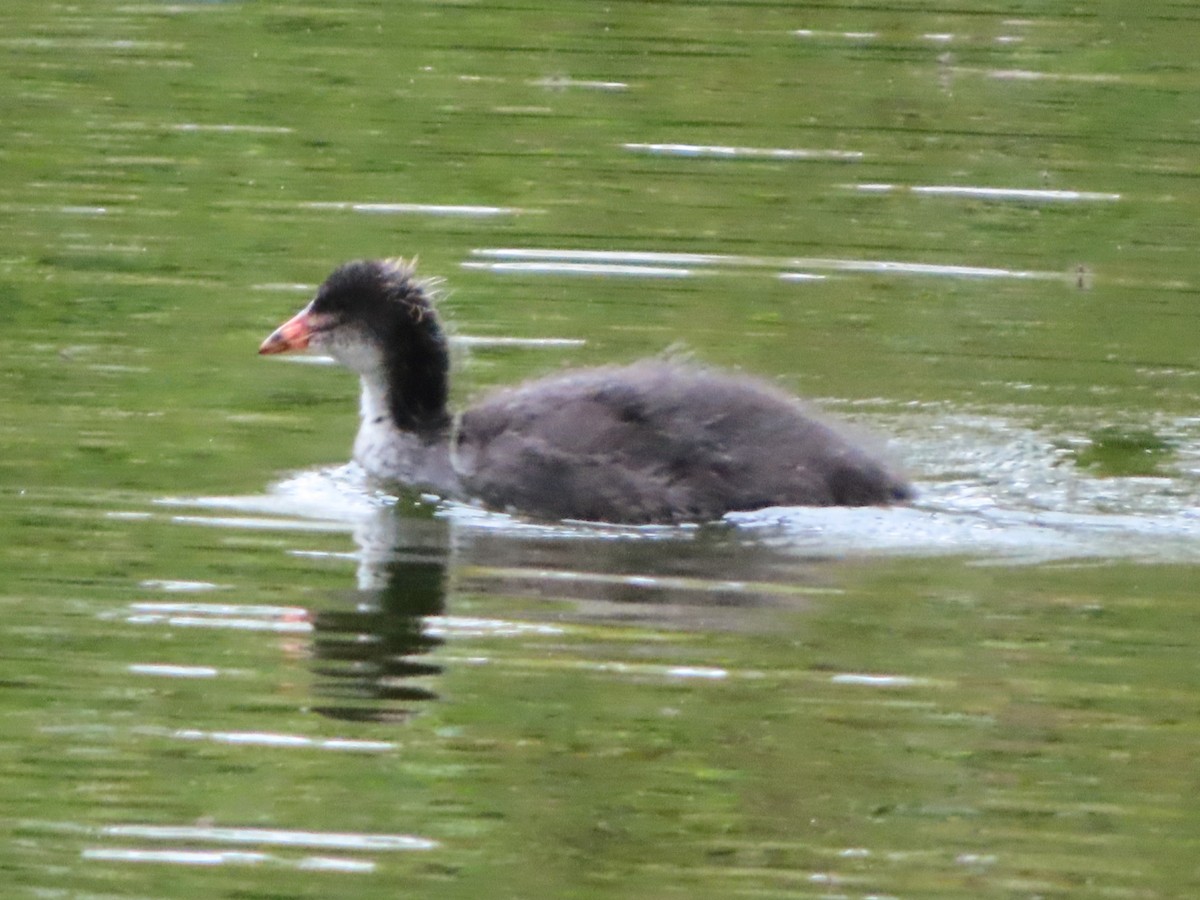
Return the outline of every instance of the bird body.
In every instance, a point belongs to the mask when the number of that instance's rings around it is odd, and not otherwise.
[[[353,456],[371,476],[430,489],[445,496],[478,499],[491,508],[542,518],[647,523],[717,520],[727,512],[785,505],[882,505],[910,498],[912,489],[888,466],[786,393],[757,379],[671,360],[646,360],[626,365],[570,370],[493,393],[455,418],[446,409],[449,353],[425,284],[416,279],[410,266],[398,261],[367,261],[343,265],[325,281],[311,304],[270,335],[259,350],[264,354],[315,346],[359,373],[362,384],[361,421]]]

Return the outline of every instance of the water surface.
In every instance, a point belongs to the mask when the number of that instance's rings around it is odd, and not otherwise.
[[[11,0],[0,14],[5,135],[0,144],[0,282],[7,316],[0,337],[0,598],[5,882],[12,897],[486,896],[1182,897],[1200,884],[1196,787],[1200,421],[1197,416],[1195,123],[1200,120],[1192,9],[1063,4],[877,6],[769,4],[287,5],[236,1],[58,6]],[[355,422],[355,381],[337,369],[256,358],[256,345],[342,259],[419,254],[422,273],[441,275],[456,347],[455,402],[533,374],[669,351],[763,375],[876,435],[915,478],[919,501],[893,510],[766,510],[704,527],[635,529],[519,520],[423,497],[378,494],[346,460]]]

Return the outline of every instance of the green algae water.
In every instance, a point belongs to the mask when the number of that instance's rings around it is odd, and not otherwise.
[[[256,2],[50,4],[10,0],[0,12],[0,378],[0,778],[5,896],[105,898],[392,897],[1188,897],[1200,889],[1195,749],[1200,738],[1200,417],[1196,416],[1200,200],[1194,190],[1200,74],[1194,47],[1200,10],[1127,4],[451,3],[290,5]],[[347,461],[357,418],[357,383],[341,369],[256,357],[257,345],[339,261],[401,254],[443,281],[441,311],[454,330],[456,403],[537,373],[670,352],[768,377],[871,433],[909,470],[921,494],[914,506],[889,510],[769,510],[698,529],[640,529],[530,522],[373,490]]]

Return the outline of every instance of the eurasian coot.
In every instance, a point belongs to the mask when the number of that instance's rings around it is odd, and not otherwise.
[[[447,409],[449,354],[428,287],[403,260],[349,262],[332,272],[308,305],[268,337],[258,351],[267,354],[312,347],[329,354],[361,376],[361,423],[354,447],[354,458],[371,476],[426,488],[445,496],[478,499],[490,507],[545,519],[573,519],[627,523],[658,523],[715,520],[727,512],[781,505],[883,505],[911,497],[911,487],[877,458],[804,409],[797,400],[762,381],[676,361],[646,360],[626,365],[572,370],[496,392],[455,418]]]

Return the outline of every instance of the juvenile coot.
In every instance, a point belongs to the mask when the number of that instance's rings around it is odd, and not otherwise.
[[[361,420],[353,457],[371,476],[427,488],[444,496],[481,499],[489,507],[546,519],[573,519],[627,523],[655,523],[714,520],[728,512],[780,505],[884,505],[911,497],[910,486],[874,456],[807,412],[797,400],[758,380],[674,361],[646,360],[628,365],[572,370],[494,393],[456,418],[447,409],[449,351],[427,287],[404,260],[350,262],[335,270],[320,287],[314,299],[261,343],[260,354],[314,347],[330,355],[361,376]]]

